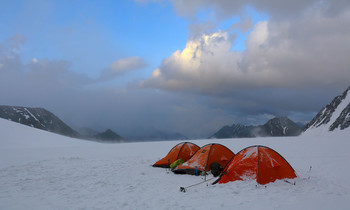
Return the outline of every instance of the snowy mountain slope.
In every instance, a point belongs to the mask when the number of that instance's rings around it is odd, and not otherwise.
[[[315,117],[312,121],[306,125],[304,129],[306,134],[311,133],[320,133],[337,130],[338,129],[342,130],[348,128],[350,125],[350,93],[349,95],[350,86],[343,94],[336,97],[332,100],[332,102],[322,109]]]
[[[167,154],[170,149],[180,141],[107,144],[103,144],[70,138],[35,129],[5,120],[0,119],[0,209],[159,209],[231,209],[235,208],[246,209],[348,209],[350,193],[350,181],[348,177],[350,172],[349,131],[345,130],[328,133],[323,136],[313,137],[308,136],[290,137],[259,138],[241,139],[214,139],[192,141],[200,146],[214,142],[223,144],[236,153],[240,150],[248,146],[259,144],[271,147],[283,155],[296,171],[299,177],[294,185],[279,181],[258,187],[254,181],[241,181],[215,185],[201,185],[191,188],[185,193],[179,191],[179,186],[188,186],[202,181],[202,177],[186,175],[176,175],[164,169],[150,167],[153,163]]]
[[[108,129],[104,132],[98,133],[99,132],[94,133],[94,131],[90,129],[91,130],[83,129],[85,134],[87,130],[91,134],[83,135],[78,132],[70,127],[55,115],[49,111],[43,108],[35,108],[15,106],[0,105],[0,118],[6,119],[11,121],[16,122],[32,127],[51,132],[63,135],[65,136],[79,138],[88,140],[104,142],[108,143],[119,142],[125,139],[110,129]]]
[[[52,113],[42,108],[35,108],[15,106],[4,106],[3,104],[0,108],[0,118],[3,118],[29,126],[48,131],[71,137],[79,137],[79,133],[71,128],[60,119]]]

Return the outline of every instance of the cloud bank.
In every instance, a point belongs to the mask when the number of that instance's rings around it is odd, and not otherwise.
[[[215,31],[203,34],[199,37],[190,37],[184,49],[176,51],[170,56],[164,59],[160,66],[154,70],[151,76],[143,82],[141,86],[179,92],[191,92],[214,97],[214,101],[225,101],[237,108],[236,100],[242,100],[242,109],[252,102],[254,104],[251,111],[256,110],[258,106],[272,110],[277,108],[278,98],[293,101],[305,98],[304,106],[284,107],[284,111],[304,111],[314,105],[314,97],[307,99],[305,93],[321,97],[318,102],[329,100],[329,92],[340,92],[350,84],[350,61],[348,57],[350,51],[350,3],[343,1],[336,2],[330,1],[301,1],[293,6],[283,0],[278,3],[271,1],[193,1],[185,6],[185,1],[173,1],[174,6],[180,15],[189,15],[201,8],[214,8],[214,14],[227,16],[236,14],[248,4],[272,16],[268,20],[259,22],[254,25],[245,42],[246,50],[242,52],[232,51],[235,37],[230,30]],[[316,89],[325,93],[323,97],[316,93]],[[261,98],[268,98],[271,100],[261,100]]]
[[[322,8],[327,15],[336,15],[348,9],[349,9],[349,2],[346,0],[332,1],[334,0],[303,0],[287,1],[265,0],[223,0],[219,1],[203,0],[194,0],[190,1],[182,0],[172,0],[172,5],[173,3],[175,9],[180,16],[190,17],[197,13],[200,9],[212,10],[217,19],[224,19],[234,15],[241,14],[244,9],[248,6],[255,8],[257,11],[266,13],[273,18],[284,19],[293,18],[299,16],[303,13],[307,13],[311,12],[315,9]]]
[[[314,86],[337,85],[345,87],[349,84],[350,72],[350,61],[347,57],[350,53],[350,11],[333,16],[325,16],[320,10],[311,14],[304,15],[292,21],[263,21],[256,24],[245,42],[246,48],[245,52],[236,52],[231,50],[233,43],[228,32],[220,31],[203,35],[196,39],[188,41],[185,48],[177,51],[163,61],[159,67],[155,69],[149,79],[144,82],[145,86],[176,91],[192,91],[207,94],[228,94],[233,91],[248,88],[296,88]]]
[[[147,62],[143,59],[135,56],[136,57],[130,57],[117,60],[111,63],[109,68],[106,69],[102,71],[100,76],[97,80],[98,82],[105,81],[113,79],[118,76],[122,75],[128,72],[141,69],[146,67],[147,66]]]

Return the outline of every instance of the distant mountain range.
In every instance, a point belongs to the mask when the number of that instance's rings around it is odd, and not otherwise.
[[[256,126],[252,125],[233,124],[232,126],[226,125],[209,138],[239,138],[256,137],[279,136],[295,136],[300,135],[304,130],[304,133],[318,133],[348,129],[350,126],[350,87],[348,87],[343,94],[336,97],[327,105],[302,129],[303,125],[295,123],[286,117],[279,117],[271,119],[264,124]],[[103,142],[121,142],[126,140],[110,129],[100,133],[89,128],[81,128],[74,130],[52,113],[42,108],[34,108],[15,106],[8,106],[2,105],[0,108],[0,118],[2,118],[40,129],[71,137]],[[138,137],[136,132],[136,136],[129,138],[135,141],[149,141],[172,140],[188,140],[188,138],[180,133],[164,132],[155,130],[146,135]]]
[[[343,130],[349,128],[350,124],[350,85],[343,93],[342,95],[337,96],[332,100],[330,104],[326,105],[305,127],[304,130],[305,133],[312,133],[312,132],[316,133],[339,130]]]
[[[80,134],[80,133],[70,127],[60,119],[52,113],[42,108],[35,108],[15,106],[8,106],[2,105],[0,108],[0,118],[2,118],[33,127],[62,135],[71,137],[91,140],[107,142],[118,142],[123,140],[123,138],[114,132],[108,128],[105,132],[100,133],[96,133],[89,129],[92,133],[89,135]]]
[[[95,141],[104,142],[122,142],[127,140],[112,130],[108,129],[101,133],[93,129],[84,127],[80,127],[73,129],[52,113],[43,108],[35,108],[15,106],[10,106],[2,105],[0,108],[0,118],[2,118],[36,128],[63,135],[71,137],[78,138]],[[157,130],[149,132],[151,133],[145,136],[133,137],[126,141],[149,141],[172,140],[188,140],[187,137],[179,133],[164,132]]]
[[[231,126],[225,126],[223,127],[213,135],[209,138],[239,138],[256,137],[279,136],[297,136],[302,132],[302,128],[295,123],[287,117],[278,117],[270,120],[263,125],[254,126],[252,125],[248,125],[234,124]]]

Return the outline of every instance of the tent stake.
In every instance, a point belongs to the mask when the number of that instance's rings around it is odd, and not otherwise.
[[[287,180],[285,180],[283,181],[292,185],[296,185],[296,184],[295,180],[293,183]]]

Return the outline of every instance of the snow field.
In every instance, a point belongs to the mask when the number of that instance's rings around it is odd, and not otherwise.
[[[348,209],[350,202],[350,183],[349,179],[350,165],[350,136],[348,132],[340,132],[318,136],[282,137],[245,139],[205,140],[193,140],[192,142],[200,146],[210,143],[220,143],[232,150],[235,154],[245,147],[260,144],[270,147],[278,152],[291,164],[299,177],[289,181],[297,185],[289,184],[280,180],[263,186],[257,185],[255,181],[240,181],[224,184],[210,185],[212,181],[188,189],[186,193],[180,192],[178,188],[188,186],[202,181],[204,177],[185,175],[176,175],[166,169],[150,167],[153,163],[166,155],[170,149],[181,141],[133,143],[104,144],[74,139],[50,133],[0,119],[0,209],[232,209],[237,207],[243,209]]]

